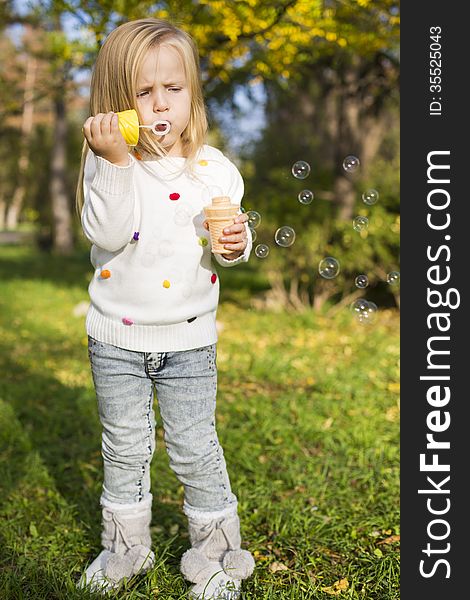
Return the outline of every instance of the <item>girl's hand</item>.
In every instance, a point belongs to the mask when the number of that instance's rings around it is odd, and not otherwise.
[[[126,166],[129,164],[128,147],[118,127],[118,117],[113,111],[105,114],[101,113],[87,119],[83,127],[83,132],[87,141],[89,146],[96,156],[100,156],[110,162],[120,166]]]
[[[224,248],[228,249],[223,255],[226,259],[231,260],[235,259],[242,255],[247,246],[247,235],[244,223],[248,221],[248,217],[244,212],[235,218],[234,224],[228,227],[223,230],[223,236],[219,238],[219,242],[224,244]],[[203,224],[207,231],[209,228],[207,220],[205,220]]]

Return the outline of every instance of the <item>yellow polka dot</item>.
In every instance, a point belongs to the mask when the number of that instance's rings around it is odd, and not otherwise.
[[[164,280],[163,283],[163,287],[168,288],[170,287],[170,282],[168,280]]]
[[[198,163],[200,166],[206,166],[208,165],[208,161],[206,160],[199,160]]]

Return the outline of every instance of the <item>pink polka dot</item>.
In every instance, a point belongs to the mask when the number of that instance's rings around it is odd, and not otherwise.
[[[134,322],[131,318],[125,317],[121,319],[124,325],[130,326],[134,324]]]
[[[212,274],[211,279],[212,284],[216,284],[215,283],[217,280],[217,276],[216,274]]]
[[[169,196],[170,200],[178,200],[180,198],[180,194],[178,193],[171,193]]]

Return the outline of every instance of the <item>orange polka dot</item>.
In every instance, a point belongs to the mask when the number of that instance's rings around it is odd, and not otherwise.
[[[136,159],[140,161],[142,160],[142,156],[140,154],[137,150],[134,150],[134,154]]]
[[[108,270],[106,269],[101,271],[100,275],[102,279],[107,279],[111,277],[111,272]]]

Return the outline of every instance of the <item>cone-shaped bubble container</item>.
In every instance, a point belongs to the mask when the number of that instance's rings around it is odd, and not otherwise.
[[[137,145],[139,138],[139,123],[137,111],[133,109],[117,112],[118,118],[118,124],[120,131],[128,145],[133,146]]]
[[[212,198],[212,205],[204,207],[204,212],[205,216],[208,221],[212,248],[212,252],[219,254],[228,253],[231,251],[223,247],[224,243],[219,243],[219,239],[223,234],[223,229],[233,224],[234,220],[238,213],[239,207],[235,204],[231,204],[229,196],[219,196]]]

